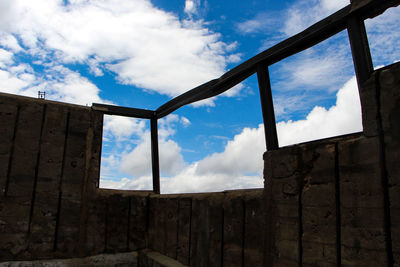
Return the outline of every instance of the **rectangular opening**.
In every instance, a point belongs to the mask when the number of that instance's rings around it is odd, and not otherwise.
[[[161,184],[161,193],[217,192],[227,190],[257,188],[263,188],[263,154],[265,150],[265,140],[256,74],[241,83],[240,88],[232,88],[241,91],[233,97],[229,95],[220,96],[212,105],[195,106],[187,106],[164,118],[159,120],[159,141]]]
[[[365,23],[373,64],[375,69],[392,64],[396,62],[400,61],[400,33],[399,29],[400,25],[400,7],[395,7],[387,10],[382,14],[372,19],[367,19]]]
[[[153,190],[152,178],[151,155],[150,128],[149,120],[118,116],[104,115],[102,150],[100,174],[100,188],[127,190]]]
[[[289,145],[362,131],[361,107],[359,97],[358,89],[355,77],[350,45],[346,31],[342,31],[328,39],[306,50],[270,66],[270,73],[276,120],[277,124],[278,139],[280,147]]]

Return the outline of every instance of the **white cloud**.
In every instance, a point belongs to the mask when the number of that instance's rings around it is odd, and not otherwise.
[[[190,120],[183,116],[182,115],[180,121],[184,127],[188,127],[191,123]]]
[[[118,116],[107,116],[107,114],[104,118],[104,122],[103,131],[106,136],[110,138],[116,138],[118,142],[129,138],[133,135],[144,136],[146,129],[146,124],[145,120],[133,118]]]
[[[336,105],[327,110],[325,108],[316,106],[308,115],[305,120],[280,122],[277,124],[277,128],[280,146],[284,146],[297,143],[350,133],[362,131],[361,109],[356,81],[355,77],[353,77],[338,91]]]
[[[197,1],[190,0],[186,0],[185,3],[184,12],[188,14],[189,15],[196,14],[197,12]]]
[[[121,83],[134,85],[142,88],[171,96],[175,96],[223,74],[227,63],[238,58],[228,53],[230,45],[220,41],[220,35],[205,28],[203,21],[180,21],[176,15],[160,10],[153,6],[149,0],[127,0],[71,1],[65,6],[62,1],[41,1],[6,0],[2,5],[3,10],[13,10],[12,14],[1,18],[15,27],[3,29],[5,35],[13,34],[18,37],[33,56],[40,57],[43,62],[52,61],[60,64],[71,63],[88,64],[92,73],[96,75],[103,75],[103,69],[111,70],[117,74],[117,78]],[[191,10],[194,12],[197,1],[191,1],[193,4]]]
[[[37,97],[37,91],[46,91],[46,99],[85,105],[91,105],[93,101],[99,103],[106,102],[99,97],[99,89],[91,82],[86,78],[82,76],[77,72],[71,70],[61,65],[52,65],[42,73],[36,72],[30,65],[22,63],[16,63],[14,60],[14,55],[9,51],[0,48],[0,87],[2,92],[33,97]]]
[[[351,2],[348,0],[334,0],[336,1],[328,0],[320,0],[320,4],[322,8],[328,12],[334,12],[348,5]]]
[[[3,34],[2,36],[0,32],[0,45],[11,50],[12,52],[16,52],[17,53],[23,50],[19,44],[18,41],[13,35],[9,34]]]
[[[381,15],[372,19],[369,19],[365,21],[369,43],[373,60],[375,66],[380,65],[387,65],[392,63],[399,58],[400,50],[400,31],[398,30],[400,22],[400,6],[395,8],[391,8]]]
[[[348,5],[350,1],[344,0],[334,0],[336,1],[328,0],[299,0],[293,4],[290,8],[286,10],[286,17],[284,20],[284,26],[282,31],[288,36],[291,36],[306,29],[308,27],[322,19],[330,15],[336,11]]]
[[[282,22],[279,20],[280,16],[277,12],[270,11],[268,12],[261,12],[255,15],[255,17],[241,22],[236,24],[236,30],[240,33],[245,35],[250,34],[254,34],[259,33],[264,35],[267,33],[272,33],[277,30],[277,26]]]
[[[176,123],[183,123],[184,126],[189,121],[184,117],[180,117],[176,114],[172,114],[158,121],[159,128],[158,133],[159,153],[160,169],[161,173],[168,176],[175,175],[185,168],[186,164],[181,153],[181,147],[174,141],[169,138],[175,134]],[[120,168],[123,173],[129,174],[135,177],[140,177],[151,173],[151,146],[150,131],[145,131],[136,134],[140,139],[139,143],[130,151],[125,151],[121,158]]]
[[[122,172],[132,175],[135,179],[142,176],[147,175],[151,173],[151,142],[150,137],[148,132],[144,138],[141,141],[132,151],[127,154],[122,156],[121,164],[120,167]],[[168,139],[161,138],[159,141],[159,152],[160,170],[162,174],[167,175],[175,175],[181,171],[185,167],[186,163],[184,162],[180,147],[175,141]]]
[[[260,138],[263,134],[263,127],[253,129],[249,128],[244,128],[240,134],[235,136],[233,140],[229,141],[226,146],[224,152],[220,153],[215,153],[207,157],[199,162],[196,171],[200,175],[204,174],[221,173],[233,175],[237,175],[249,173],[261,173],[263,164],[262,159],[262,155],[265,150],[265,138]]]

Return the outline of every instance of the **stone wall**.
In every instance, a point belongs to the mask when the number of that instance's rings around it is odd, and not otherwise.
[[[105,252],[122,252],[146,247],[143,230],[139,227],[145,224],[145,198],[149,193],[136,194],[98,189],[99,169],[102,134],[102,114],[92,111],[91,108],[4,94],[0,95],[0,261],[58,258],[65,258],[98,254]]]
[[[102,114],[93,111],[89,108],[4,94],[0,94],[0,221],[0,261],[82,257],[99,254],[142,250],[148,248],[189,266],[400,266],[400,260],[400,163],[400,63],[376,71],[360,90],[363,113],[364,132],[286,147],[264,153],[265,189],[202,194],[158,195],[148,192],[108,190],[98,188],[102,127]]]
[[[265,188],[267,213],[269,219],[267,223],[271,234],[268,238],[269,245],[267,266],[366,266],[400,266],[399,246],[400,166],[400,64],[395,64],[375,72],[360,90],[363,115],[363,133],[287,147],[265,153]]]

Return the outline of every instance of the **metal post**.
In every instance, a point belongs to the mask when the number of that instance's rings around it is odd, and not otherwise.
[[[364,21],[354,16],[348,20],[348,24],[347,28],[350,42],[355,71],[359,88],[361,88],[361,85],[369,78],[373,71],[373,65],[368,42]]]
[[[261,104],[263,116],[264,125],[266,142],[267,150],[275,150],[279,148],[274,111],[272,94],[271,90],[269,74],[268,70],[268,66],[264,64],[257,64],[257,74],[259,87]]]
[[[151,118],[151,145],[152,165],[153,185],[153,191],[158,194],[160,193],[160,178],[159,161],[158,140],[158,131],[157,118],[155,118],[157,117]]]

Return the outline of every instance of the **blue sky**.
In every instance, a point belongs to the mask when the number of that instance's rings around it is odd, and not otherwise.
[[[204,0],[54,0],[44,1],[2,0],[0,4],[0,91],[15,94],[37,97],[37,91],[46,91],[47,99],[79,104],[105,103],[138,108],[155,109],[172,98],[205,82],[217,78],[227,71],[260,52],[297,33],[348,4],[347,0],[238,1]],[[262,155],[265,149],[260,103],[256,78],[252,76],[223,95],[182,108],[159,121],[161,192],[186,192],[217,191],[229,189],[262,187]],[[280,146],[342,134],[361,131],[361,115],[347,33],[342,32],[314,47],[271,66],[270,70]],[[106,115],[104,124],[101,186],[109,188],[136,189],[151,189],[149,121]],[[375,68],[400,60],[399,46],[400,34],[398,30],[400,12],[398,7],[366,23]]]

